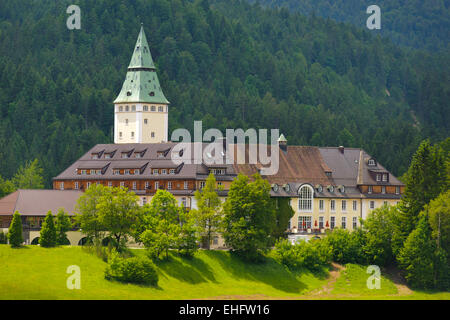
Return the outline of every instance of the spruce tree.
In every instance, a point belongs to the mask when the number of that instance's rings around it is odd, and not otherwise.
[[[51,211],[49,211],[46,217],[41,229],[39,242],[42,247],[54,247],[57,243],[57,235],[53,216]]]
[[[64,210],[65,209],[60,209],[56,217],[56,222],[57,240],[57,244],[59,245],[63,245],[70,244],[70,243],[67,237],[66,232],[70,230],[72,224],[68,215]]]
[[[11,247],[20,247],[24,241],[22,233],[22,224],[21,217],[18,211],[16,211],[13,216],[13,218],[10,226],[8,232],[8,237]]]

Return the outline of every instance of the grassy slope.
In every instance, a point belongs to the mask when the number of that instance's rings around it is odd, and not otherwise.
[[[273,261],[260,265],[251,265],[245,264],[232,257],[226,252],[198,252],[192,260],[183,260],[176,258],[158,265],[159,279],[159,288],[146,287],[133,285],[126,285],[105,280],[103,274],[106,264],[95,256],[85,252],[79,247],[63,247],[48,249],[32,246],[21,249],[13,249],[5,245],[0,245],[0,299],[189,299],[236,295],[252,295],[263,294],[269,296],[295,296],[323,285],[327,280],[320,280],[310,274],[295,275]],[[66,288],[67,277],[66,270],[69,265],[78,265],[81,270],[81,290],[70,290]],[[135,250],[142,254],[142,250]]]
[[[5,245],[0,245],[0,299],[188,299],[221,297],[243,299],[251,297],[258,298],[270,297],[285,298],[313,298],[306,293],[321,288],[327,283],[327,279],[320,279],[309,273],[293,274],[272,260],[267,263],[257,265],[245,264],[223,251],[200,252],[191,260],[173,257],[171,261],[158,263],[159,283],[158,288],[122,284],[105,280],[103,274],[106,264],[94,255],[85,252],[79,247],[63,247],[48,249],[32,246],[21,249],[13,249]],[[337,280],[331,293],[313,297],[317,299],[334,299],[351,298],[374,299],[381,298],[450,299],[450,293],[441,293],[433,294],[421,292],[414,292],[407,296],[398,295],[396,287],[388,278],[382,278],[382,289],[374,291],[366,289],[365,282],[368,276],[365,272],[365,267],[354,265],[348,265]],[[66,288],[67,277],[66,270],[69,265],[78,265],[81,269],[81,290],[70,290]],[[144,250],[136,250],[136,254],[144,254]]]

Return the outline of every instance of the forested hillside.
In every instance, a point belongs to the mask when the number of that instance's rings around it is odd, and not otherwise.
[[[379,0],[375,1],[365,0],[248,0],[251,2],[257,2],[270,7],[284,7],[301,13],[305,15],[315,14],[322,17],[344,22],[349,22],[360,28],[365,28],[367,19],[371,15],[366,13],[367,8],[371,5],[378,5],[381,10],[381,30],[372,32],[378,32],[392,39],[395,43],[419,48],[423,48],[431,50],[442,49],[450,49],[449,45],[450,33],[450,2],[443,0]]]
[[[112,142],[113,116],[113,101],[121,87],[141,23],[143,23],[158,70],[161,85],[171,105],[169,116],[170,131],[178,127],[192,128],[194,120],[203,120],[203,128],[280,128],[291,144],[363,147],[395,174],[402,174],[409,165],[410,157],[422,139],[441,140],[449,135],[449,54],[406,50],[359,28],[316,17],[308,17],[285,10],[268,10],[237,0],[206,1],[158,0],[41,1],[21,0],[1,0],[0,5],[0,175],[9,179],[26,160],[39,158],[48,186],[51,178],[63,170],[89,148],[98,143]],[[81,7],[81,30],[68,30],[66,26],[66,9],[72,3]]]

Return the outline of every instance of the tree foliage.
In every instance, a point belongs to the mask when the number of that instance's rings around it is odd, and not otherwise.
[[[54,218],[51,211],[48,211],[48,212],[42,226],[40,233],[39,244],[43,247],[53,247],[57,245],[57,233],[55,225]]]
[[[67,237],[67,231],[71,230],[72,224],[72,223],[69,216],[65,210],[64,209],[60,209],[57,214],[55,226],[57,234],[57,244],[60,245],[65,245],[70,244],[70,242]]]
[[[241,174],[232,182],[227,199],[224,205],[223,234],[226,245],[243,257],[250,260],[257,259],[260,252],[268,249],[273,242],[271,235],[275,224],[275,216],[276,216],[274,203],[270,197],[270,187],[269,183],[257,174],[253,176],[254,180],[250,182],[248,177]]]
[[[16,211],[13,216],[13,218],[9,228],[7,236],[11,247],[20,247],[24,241],[22,231],[22,222],[21,217],[18,211]]]

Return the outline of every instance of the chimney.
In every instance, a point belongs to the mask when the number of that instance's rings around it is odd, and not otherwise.
[[[279,146],[279,148],[285,152],[287,152],[287,140],[283,134],[281,134],[278,140]]]
[[[344,146],[339,146],[339,148],[338,148],[340,152],[340,153],[344,154]]]

